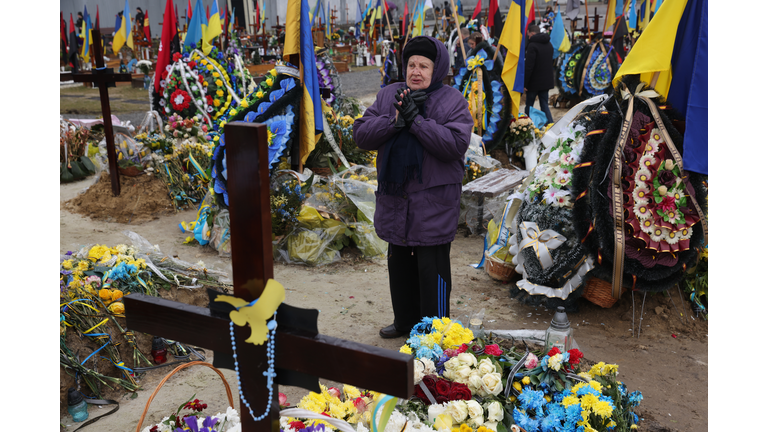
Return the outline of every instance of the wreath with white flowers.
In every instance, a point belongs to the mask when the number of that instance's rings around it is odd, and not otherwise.
[[[210,125],[212,125],[211,118],[208,110],[209,104],[205,88],[205,82],[202,76],[188,65],[189,59],[178,53],[174,53],[173,63],[167,66],[163,72],[160,84],[162,88],[162,97],[159,102],[161,109],[161,113],[166,121],[174,113],[179,115],[183,118],[190,118],[198,114]]]
[[[224,56],[214,47],[208,56],[196,49],[192,50],[189,54],[190,61],[189,64],[196,69],[199,75],[203,77],[203,85],[205,86],[209,104],[208,110],[213,120],[217,119],[226,113],[233,101],[239,104],[239,98],[233,89],[231,84],[231,80],[226,68],[221,65],[216,59]]]

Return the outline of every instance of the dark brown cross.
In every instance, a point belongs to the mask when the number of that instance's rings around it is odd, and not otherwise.
[[[247,301],[259,298],[268,279],[273,278],[267,137],[267,126],[247,123],[230,123],[225,126],[229,180],[230,216],[234,295]],[[304,377],[320,377],[408,399],[413,392],[413,357],[402,353],[318,334],[310,335],[281,326],[276,330],[275,345],[276,384],[297,385],[280,379],[293,371]],[[128,328],[211,349],[223,353],[232,353],[229,331],[231,320],[212,315],[211,310],[141,294],[132,294],[124,298]],[[270,409],[266,419],[255,422],[241,399],[240,416],[244,432],[277,432],[279,428],[278,392],[274,390],[272,400],[268,401],[266,344],[259,346],[244,342],[250,335],[250,328],[234,326],[242,390],[256,417],[261,415],[269,402]]]
[[[113,73],[111,69],[106,69],[104,64],[100,30],[96,28],[92,29],[93,49],[92,55],[96,68],[92,70],[90,74],[86,73],[62,73],[60,81],[90,82],[98,85],[102,110],[104,129],[111,181],[113,196],[120,196],[120,186],[116,152],[114,146],[114,141],[108,92],[107,88],[108,84],[118,82],[131,81],[131,73]]]

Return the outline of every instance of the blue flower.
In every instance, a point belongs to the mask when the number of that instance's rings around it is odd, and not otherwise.
[[[258,114],[252,111],[247,113],[244,119],[244,121],[250,123],[254,121],[258,115]]]
[[[285,94],[285,90],[279,89],[281,90],[275,90],[270,93],[269,98],[270,102],[274,103],[276,101],[280,98]]]
[[[602,396],[600,392],[593,388],[589,386],[583,386],[575,393],[579,396],[583,396],[587,394],[592,394],[598,397]]]
[[[545,356],[541,359],[540,364],[542,366],[542,370],[545,371],[547,371],[548,363],[548,361],[550,357],[548,354],[547,356]]]
[[[545,417],[541,420],[541,432],[555,432],[560,430],[561,424],[561,419],[554,415],[550,414]]]
[[[269,102],[264,102],[260,103],[257,109],[257,113],[260,114],[264,114],[267,109],[271,106],[271,103]]]
[[[285,92],[287,92],[295,87],[296,85],[293,78],[286,78],[288,79],[283,79],[280,83],[281,89]]]
[[[528,432],[539,432],[539,422],[536,420],[529,417],[525,412],[515,409],[513,413],[514,422]]]
[[[642,402],[643,397],[640,391],[633,391],[629,396],[629,403],[632,405],[636,405],[640,403],[641,400]]]
[[[546,403],[544,396],[544,392],[525,388],[521,393],[517,400],[520,401],[522,409],[528,410],[535,409],[543,407]]]

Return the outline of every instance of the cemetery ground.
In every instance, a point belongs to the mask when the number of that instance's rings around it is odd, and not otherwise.
[[[604,309],[583,299],[578,300],[579,311],[568,313],[576,341],[586,358],[619,364],[619,378],[629,389],[641,391],[644,397],[638,409],[640,431],[692,432],[706,430],[708,425],[708,323],[697,316],[675,287],[667,293],[647,294],[626,292],[612,308]],[[320,309],[318,328],[322,334],[395,350],[404,343],[404,338],[385,340],[378,337],[378,329],[392,323],[386,260],[363,260],[351,249],[343,249],[341,262],[321,267],[310,267],[275,263],[275,278],[286,287],[286,303],[299,307]],[[181,243],[187,235],[178,230],[178,223],[196,219],[195,209],[174,213],[169,201],[167,209],[157,207],[139,217],[107,218],[82,216],[66,204],[95,181],[90,177],[78,182],[60,185],[60,252],[75,251],[86,245],[101,244],[112,246],[131,241],[121,233],[128,230],[138,233],[167,254],[192,263],[203,261],[206,267],[232,273],[231,261],[211,248]],[[467,322],[468,315],[485,308],[485,330],[546,329],[555,311],[523,305],[509,296],[509,285],[493,280],[483,271],[468,266],[480,260],[484,240],[460,227],[451,249],[452,276],[451,318]],[[226,408],[225,390],[220,378],[208,368],[188,368],[173,376],[159,392],[150,405],[144,426],[156,423],[193,395],[209,405],[207,412],[223,412]],[[120,390],[105,391],[104,398],[118,400],[121,408],[117,411],[80,431],[133,431],[148,399],[160,381],[172,368],[168,367],[149,371],[138,379],[141,389],[133,394]],[[145,90],[121,86],[109,90],[113,114],[138,126],[148,105]],[[73,87],[60,90],[61,115],[98,118],[98,90]],[[345,93],[371,104],[378,86],[370,84],[378,70],[342,74]],[[207,307],[206,292],[180,288],[161,292],[162,297]],[[294,406],[308,390],[279,386]],[[65,400],[61,405],[61,430],[72,431],[78,427],[67,414]],[[223,370],[237,403],[237,381],[233,371]],[[62,371],[60,384],[63,398],[72,379]],[[112,409],[90,406],[91,418]],[[296,353],[310,361],[323,352]],[[86,111],[83,104],[71,100],[89,103],[94,96],[94,111]],[[123,195],[142,185],[130,186],[124,181]],[[206,361],[212,362],[213,352],[205,349]],[[552,110],[557,120],[566,110]],[[250,401],[256,411],[260,411],[261,402]],[[372,370],[373,375],[386,372]]]

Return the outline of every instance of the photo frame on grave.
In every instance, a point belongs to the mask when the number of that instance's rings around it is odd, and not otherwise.
[[[319,333],[317,326],[319,311],[315,309],[304,309],[282,303],[277,310],[278,327],[286,331],[306,337],[316,337]],[[315,376],[295,371],[285,370],[277,367],[279,372],[276,379],[277,383],[283,385],[299,387],[315,392],[320,393],[319,378]],[[208,287],[209,307],[212,316],[229,320],[229,313],[236,308],[230,304],[225,302],[218,302],[214,299],[219,296],[228,295]],[[227,353],[214,351],[213,367],[234,370],[234,359],[231,352]]]

